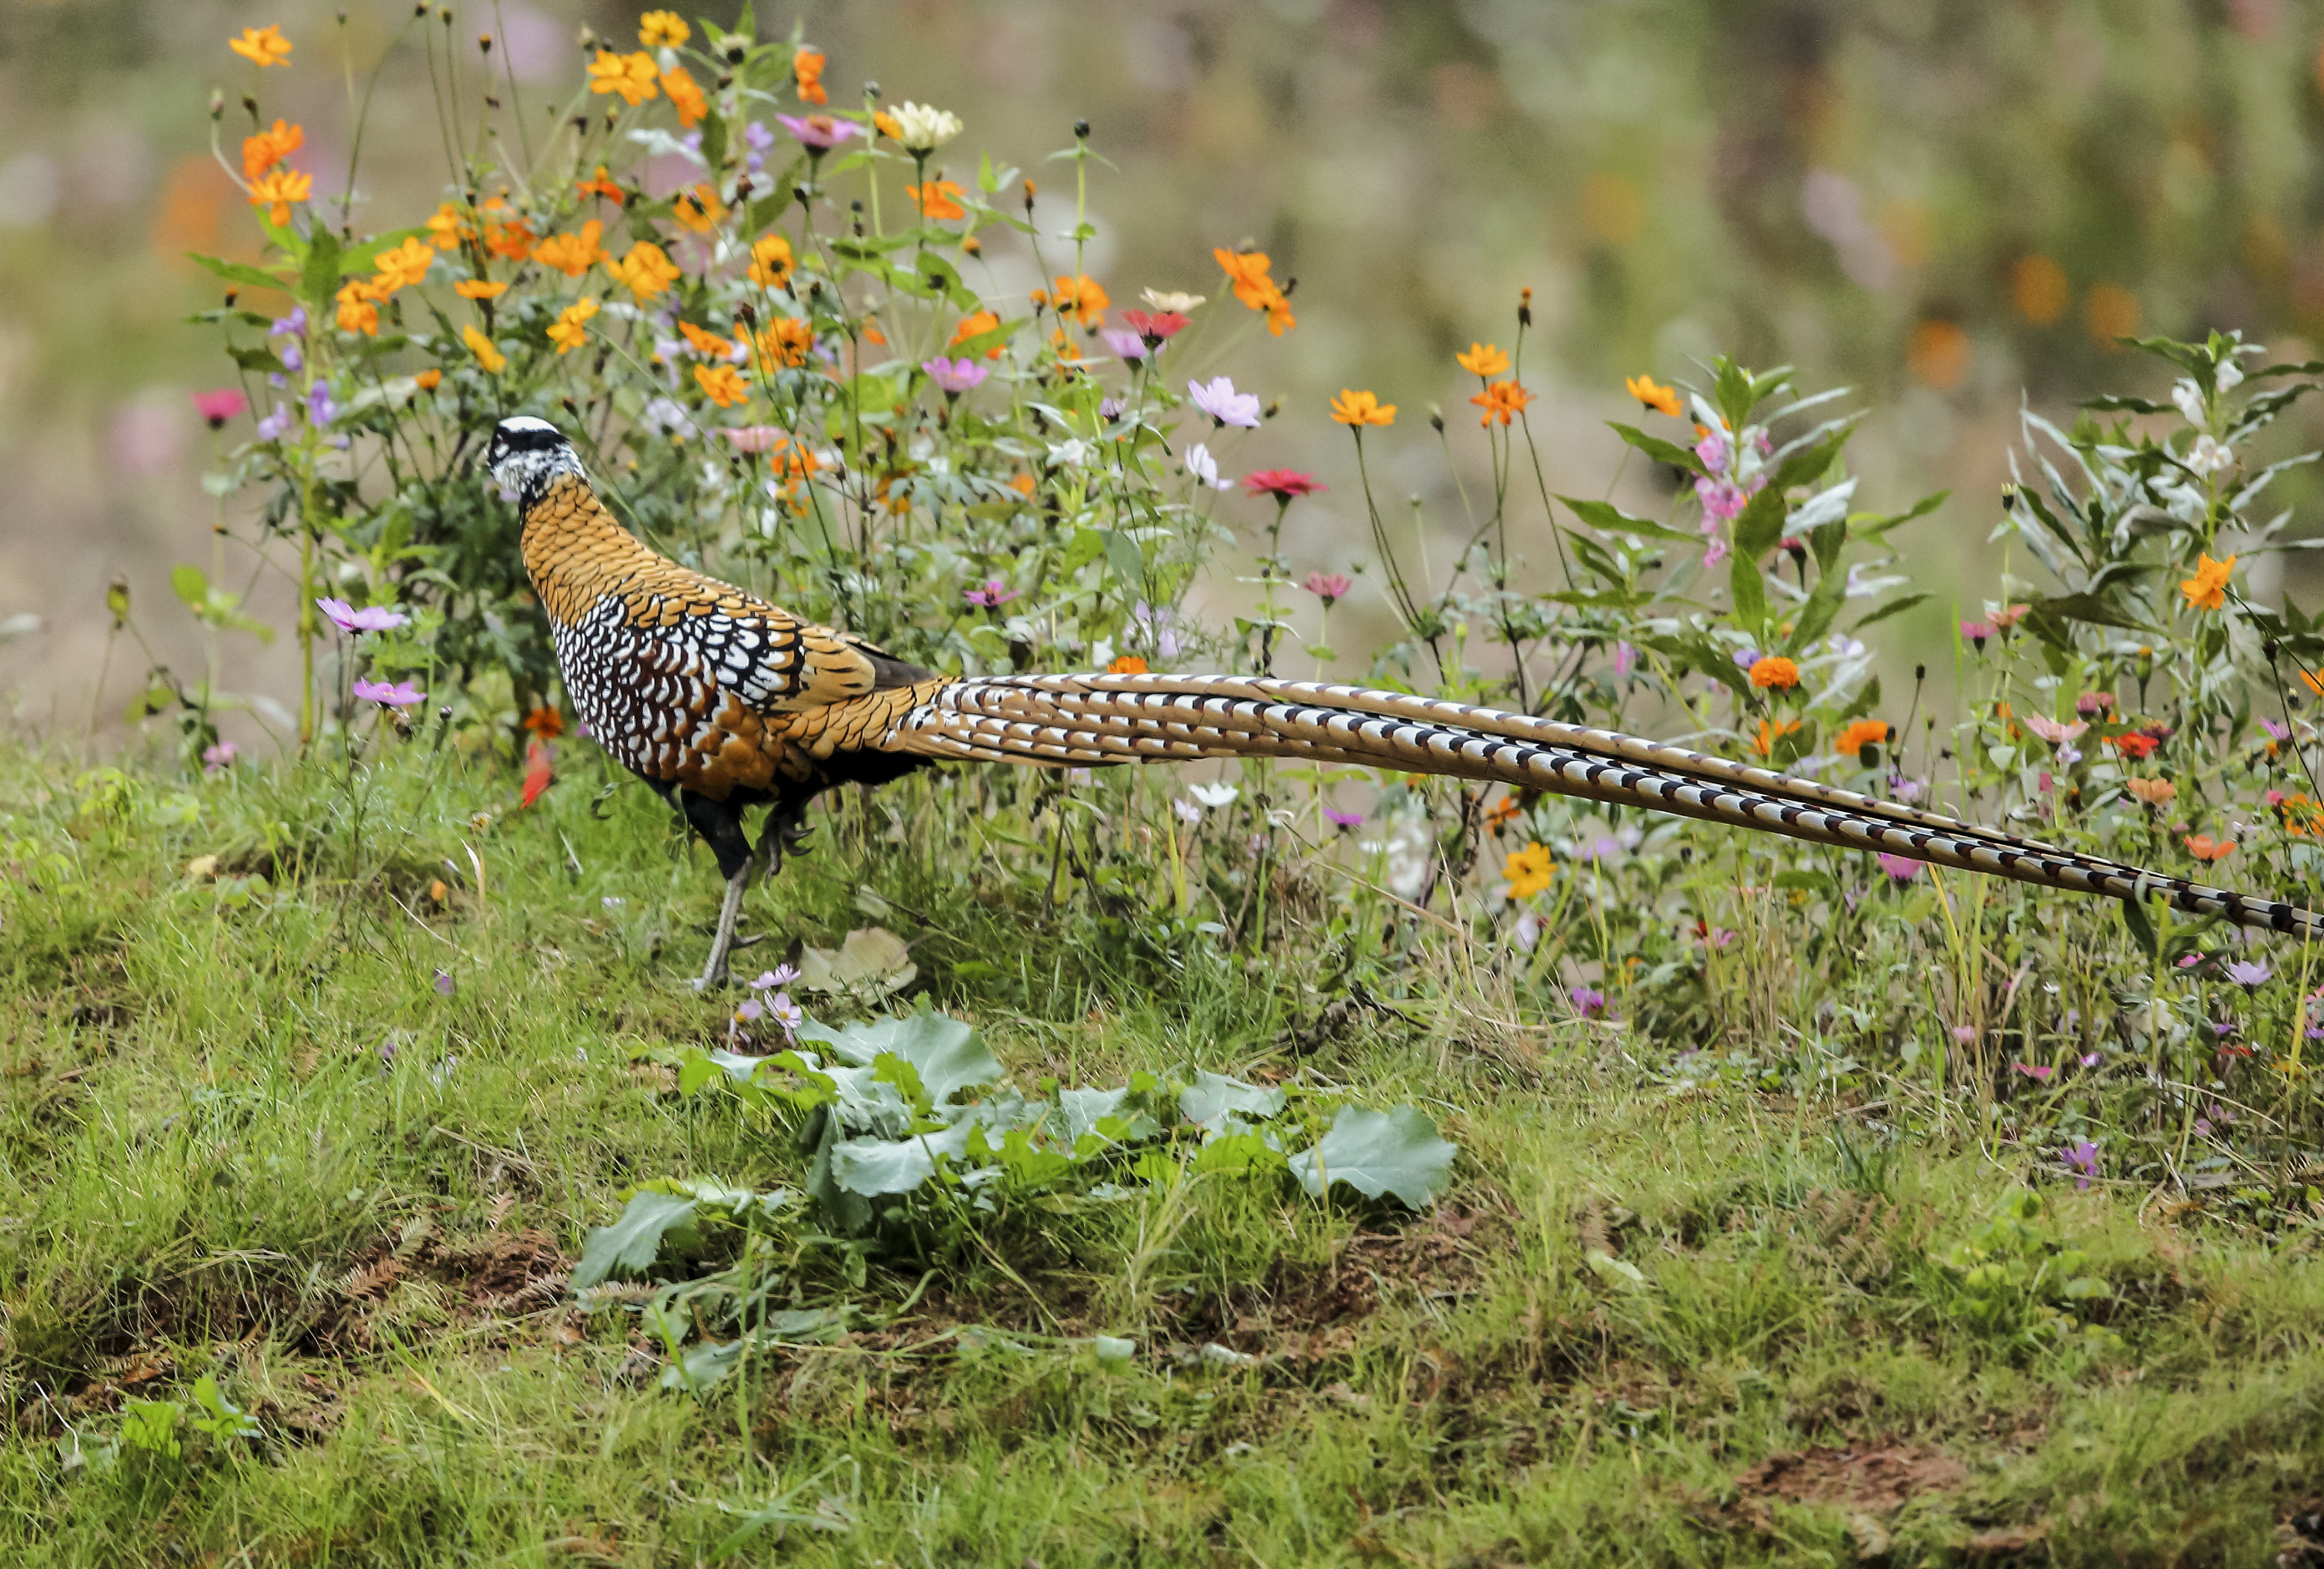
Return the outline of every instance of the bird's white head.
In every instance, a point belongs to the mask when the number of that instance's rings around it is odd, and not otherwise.
[[[497,485],[520,497],[520,504],[529,504],[551,478],[561,474],[582,475],[582,466],[569,440],[550,422],[526,414],[500,420],[484,455],[485,465]]]

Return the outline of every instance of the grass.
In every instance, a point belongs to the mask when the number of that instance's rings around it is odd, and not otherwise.
[[[9,1426],[0,1454],[0,1556],[51,1564],[696,1564],[753,1520],[742,1559],[808,1564],[1665,1564],[2321,1562],[2277,1529],[2305,1509],[2324,1460],[2324,1281],[2311,1260],[2324,1213],[2297,1187],[2257,1201],[2061,1182],[2054,1153],[1978,1137],[1991,1123],[1868,1069],[1812,1100],[1668,1074],[1677,1045],[1574,1020],[1524,1022],[1487,955],[1459,958],[1443,934],[1399,939],[1394,1013],[1342,1010],[1337,1031],[1314,1027],[1370,926],[1320,871],[1290,878],[1262,957],[1163,930],[1148,885],[1057,852],[1020,780],[918,781],[830,803],[815,853],[752,900],[751,926],[831,946],[873,913],[909,940],[932,1002],[974,1022],[1019,1079],[1109,1083],[1137,1068],[1310,1078],[1427,1107],[1462,1149],[1454,1192],[1431,1214],[1307,1198],[1273,1181],[1213,1176],[1111,1204],[1061,1201],[846,1255],[793,1238],[765,1267],[782,1304],[851,1303],[858,1326],[842,1341],[762,1355],[703,1396],[663,1392],[632,1301],[577,1311],[563,1273],[631,1183],[671,1174],[763,1187],[798,1181],[805,1163],[781,1129],[724,1094],[680,1095],[652,1049],[723,1041],[726,1009],[685,988],[715,907],[716,876],[641,788],[603,793],[586,764],[526,813],[503,767],[413,749],[352,772],[310,766],[182,788],[134,771],[111,790],[36,757],[0,779],[12,879],[0,936],[0,1284]],[[2104,1289],[2068,1314],[2121,1340],[2038,1332],[2032,1295],[1981,1310],[1948,1259],[2030,1182],[2048,1199],[2023,1256],[2076,1247]],[[257,1421],[256,1439],[188,1440],[175,1457],[117,1443],[139,1399],[192,1404],[203,1375]],[[1152,780],[1099,783],[1120,824],[1162,820]],[[1127,1371],[1102,1366],[1083,1343],[1098,1333],[1138,1341]]]

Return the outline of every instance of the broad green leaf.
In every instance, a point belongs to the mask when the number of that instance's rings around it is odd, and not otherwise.
[[[892,1053],[912,1066],[935,1104],[942,1106],[961,1090],[998,1083],[1002,1067],[970,1026],[945,1015],[925,1011],[899,1018],[883,1018],[835,1028],[810,1020],[797,1031],[802,1038],[825,1042],[842,1060],[862,1068],[872,1066],[882,1053]]]
[[[1855,623],[1854,631],[1860,632],[1863,628],[1906,610],[1931,597],[1930,593],[1924,591],[1904,594],[1874,609]]]
[[[645,1189],[635,1194],[613,1225],[592,1229],[569,1282],[576,1291],[602,1283],[616,1268],[641,1272],[650,1269],[659,1256],[665,1233],[691,1223],[696,1206],[695,1199]]]
[[[1619,422],[1609,422],[1609,426],[1628,444],[1655,460],[1674,466],[1696,475],[1708,477],[1708,473],[1701,460],[1692,450],[1647,434],[1636,427]]]
[[[1322,1197],[1331,1185],[1344,1182],[1370,1198],[1391,1194],[1410,1208],[1420,1209],[1434,1202],[1448,1186],[1457,1147],[1439,1137],[1434,1122],[1416,1107],[1402,1106],[1385,1112],[1344,1107],[1317,1145],[1289,1158],[1289,1168],[1310,1195]]]
[[[228,281],[249,287],[288,291],[291,285],[286,280],[251,265],[189,252],[186,256],[216,275]]]
[[[1277,1115],[1286,1103],[1285,1091],[1247,1084],[1231,1077],[1203,1071],[1196,1074],[1194,1083],[1180,1094],[1179,1112],[1186,1121],[1204,1128],[1217,1128],[1230,1113],[1261,1120]]]
[[[170,1458],[177,1457],[182,1450],[175,1431],[180,1413],[175,1403],[163,1400],[130,1399],[123,1402],[122,1444]]]
[[[1585,522],[1606,532],[1635,534],[1641,537],[1666,539],[1692,544],[1701,542],[1701,535],[1673,529],[1655,521],[1633,516],[1606,502],[1584,500],[1561,495],[1558,499]]]

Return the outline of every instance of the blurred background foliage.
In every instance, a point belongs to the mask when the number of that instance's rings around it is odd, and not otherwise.
[[[1333,391],[1370,386],[1406,411],[1373,473],[1385,496],[1422,495],[1448,534],[1460,528],[1451,472],[1422,415],[1442,403],[1456,464],[1484,464],[1452,355],[1474,338],[1511,342],[1519,289],[1531,288],[1537,324],[1524,368],[1553,493],[1601,494],[1623,453],[1600,420],[1633,416],[1625,374],[1687,375],[1715,350],[1800,367],[1804,389],[1848,383],[1874,411],[1851,449],[1863,506],[1892,510],[1938,486],[1955,499],[1901,544],[1936,598],[1897,623],[1891,650],[1927,646],[1995,589],[1988,546],[2021,397],[2054,417],[2102,391],[2158,392],[2159,370],[2111,346],[2114,335],[2237,328],[2293,360],[2324,339],[2324,15],[2282,0],[853,0],[760,8],[766,36],[793,26],[826,51],[835,104],[875,76],[888,95],[946,106],[969,124],[959,147],[1062,181],[1045,159],[1084,116],[1112,168],[1095,178],[1090,269],[1122,301],[1144,286],[1218,292],[1211,246],[1254,240],[1296,284],[1297,330],[1249,349],[1235,372],[1283,411],[1230,460],[1314,469],[1334,490],[1295,511],[1286,551],[1297,568],[1346,568],[1370,553],[1345,437],[1323,416]],[[247,208],[208,154],[208,96],[248,83],[224,40],[244,26],[281,23],[304,69],[270,75],[266,112],[304,122],[318,199],[343,190],[353,96],[383,58],[356,193],[357,227],[383,230],[423,217],[446,189],[430,63],[401,3],[222,5],[143,0],[7,0],[0,5],[0,684],[34,728],[76,734],[91,712],[113,728],[141,673],[124,659],[93,706],[108,579],[124,574],[141,605],[161,605],[173,562],[209,560],[215,510],[199,480],[213,449],[187,394],[228,380],[212,333],[182,323],[218,291],[180,253],[256,254]],[[640,5],[465,0],[437,10],[434,80],[456,69],[463,104],[484,91],[475,37],[493,32],[524,117],[564,113],[581,79],[580,31],[632,38]],[[227,685],[292,691],[290,651],[236,639]],[[1382,600],[1352,601],[1336,630],[1348,670],[1396,632]],[[191,669],[203,658],[191,618],[154,616],[156,656]],[[2324,444],[2324,409],[2306,404],[2277,436],[2284,446]],[[1554,558],[1537,514],[1511,542],[1539,571]],[[253,594],[257,614],[287,623],[290,593],[278,577]],[[1629,467],[1630,503],[1650,510],[1655,477]],[[731,24],[738,6],[722,0],[697,14]],[[2316,479],[2284,498],[2312,512]]]

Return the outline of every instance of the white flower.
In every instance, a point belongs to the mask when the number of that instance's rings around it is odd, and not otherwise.
[[[1157,311],[1182,314],[1190,312],[1205,302],[1205,296],[1176,291],[1160,291],[1148,288],[1141,291],[1144,300]]]
[[[2230,448],[2225,447],[2209,434],[2200,436],[2182,461],[2188,469],[2199,475],[2208,476],[2232,466],[2236,460]]]
[[[2235,388],[2246,377],[2231,354],[2218,362],[2215,371],[2215,383],[2218,391],[2223,393]]]
[[[1202,484],[1220,492],[1231,490],[1233,481],[1221,477],[1216,461],[1209,452],[1205,444],[1197,443],[1188,449],[1185,459],[1187,471]]]
[[[1514,937],[1520,950],[1530,953],[1538,940],[1542,924],[1537,915],[1530,909],[1520,916],[1515,924]]]
[[[1062,443],[1050,445],[1047,449],[1047,456],[1053,465],[1069,467],[1082,467],[1088,464],[1094,453],[1089,444],[1077,438]]]
[[[1190,787],[1191,793],[1204,806],[1213,809],[1222,808],[1232,803],[1240,796],[1239,786],[1222,783],[1214,785],[1195,784]]]
[[[2172,399],[2189,423],[2200,426],[2209,422],[2201,391],[2192,380],[2181,379],[2174,384],[2171,393]]]
[[[1199,823],[1202,816],[1201,808],[1185,800],[1173,798],[1170,804],[1175,814],[1184,822],[1190,824]]]
[[[954,114],[932,106],[907,101],[892,114],[901,134],[898,139],[908,151],[923,153],[929,152],[957,136],[964,128],[963,122]]]

